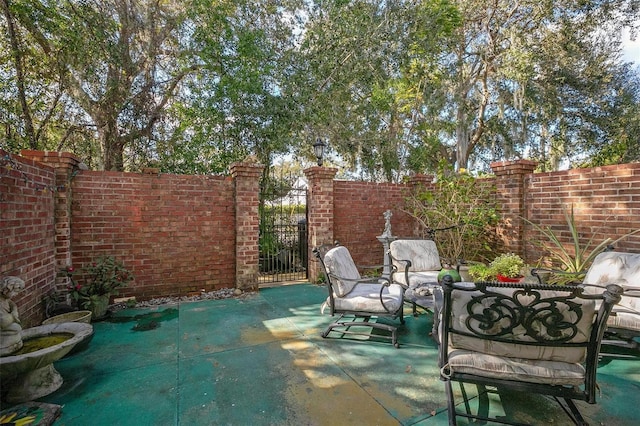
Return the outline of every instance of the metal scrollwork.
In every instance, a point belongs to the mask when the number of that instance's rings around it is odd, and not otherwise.
[[[583,315],[581,305],[571,300],[574,296],[569,294],[543,298],[539,292],[531,289],[525,289],[514,291],[511,295],[485,290],[481,295],[473,296],[467,307],[468,316],[465,321],[467,329],[480,337],[506,337],[538,342],[564,342],[572,340],[578,334],[578,325]]]

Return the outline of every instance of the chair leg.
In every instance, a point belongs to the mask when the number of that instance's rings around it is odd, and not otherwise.
[[[565,405],[559,398],[555,397],[555,399],[568,416],[573,420],[575,424],[581,426],[585,426],[589,424],[583,417],[574,402],[574,401],[568,398],[563,398]]]
[[[452,382],[449,380],[445,380],[445,387],[447,399],[447,406],[449,422],[449,425],[453,426],[457,425],[455,405],[453,394],[452,386]]]
[[[337,320],[329,325],[321,334],[322,338],[327,338],[330,332],[333,331],[341,333],[341,338],[348,334],[365,336],[369,336],[369,334],[355,331],[350,331],[351,326],[352,327],[362,326],[385,331],[389,333],[389,336],[380,336],[378,337],[390,339],[394,347],[399,348],[399,344],[397,338],[397,327],[390,325],[370,322],[370,316],[360,316],[365,319],[361,322],[357,322],[353,320],[343,320],[344,315],[342,315]],[[339,327],[344,329],[342,330],[334,330]]]

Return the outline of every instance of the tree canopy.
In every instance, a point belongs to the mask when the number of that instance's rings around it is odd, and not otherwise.
[[[640,21],[640,8],[636,0],[400,0],[386,3],[369,0],[58,0],[0,0],[2,15],[0,19],[0,122],[3,132],[0,145],[12,153],[24,148],[72,151],[91,167],[109,170],[134,170],[150,164],[174,173],[219,173],[251,154],[270,167],[276,158],[289,155],[302,163],[313,159],[311,144],[318,137],[329,141],[331,161],[353,178],[398,181],[410,173],[436,171],[442,164],[485,171],[491,161],[526,157],[539,161],[543,169],[552,170],[564,165],[596,165],[640,161],[640,69],[622,60],[620,35],[625,27],[634,35]]]

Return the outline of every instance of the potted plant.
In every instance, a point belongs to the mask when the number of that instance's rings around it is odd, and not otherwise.
[[[543,227],[525,219],[523,219],[542,234],[547,239],[534,240],[533,243],[545,251],[553,269],[537,269],[537,274],[544,272],[552,274],[546,281],[551,284],[564,284],[582,281],[589,267],[597,255],[626,237],[638,233],[640,229],[628,233],[616,239],[606,238],[597,244],[593,241],[595,233],[584,244],[580,238],[581,234],[578,230],[572,205],[570,211],[564,207],[563,211],[567,228],[571,237],[570,250],[563,243],[560,235],[564,230],[556,232],[549,227]]]
[[[477,263],[469,266],[468,272],[471,278],[475,281],[490,281],[495,280],[495,276],[491,270],[486,264],[482,263]]]
[[[498,281],[505,282],[519,282],[523,279],[522,270],[525,266],[525,262],[519,255],[512,253],[506,253],[500,255],[491,262],[489,266],[490,271],[496,277]]]
[[[133,275],[124,267],[123,263],[110,256],[101,256],[83,270],[83,284],[79,284],[74,280],[73,275],[75,271],[71,266],[66,269],[67,275],[70,279],[69,291],[73,300],[79,307],[92,311],[92,320],[99,319],[105,316],[109,305],[110,297],[117,294],[119,289],[125,286],[133,279]]]

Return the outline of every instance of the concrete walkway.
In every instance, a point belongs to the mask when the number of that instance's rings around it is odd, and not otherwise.
[[[333,338],[322,339],[319,332],[330,322],[330,317],[320,315],[320,305],[326,295],[324,287],[308,284],[264,289],[241,298],[184,303],[152,309],[134,309],[117,312],[107,321],[95,323],[95,337],[86,350],[58,361],[56,367],[66,381],[62,388],[41,401],[63,405],[62,415],[54,425],[439,425],[448,423],[444,385],[438,380],[437,347],[430,335],[432,316],[424,312],[416,318],[409,316],[399,336],[401,347],[396,349],[386,341],[359,341],[332,334]],[[579,404],[593,425],[638,425],[640,398],[640,359],[606,361],[597,374],[601,393],[597,405]],[[568,419],[555,402],[543,397],[509,394],[492,401],[492,412],[535,424],[569,425]]]

